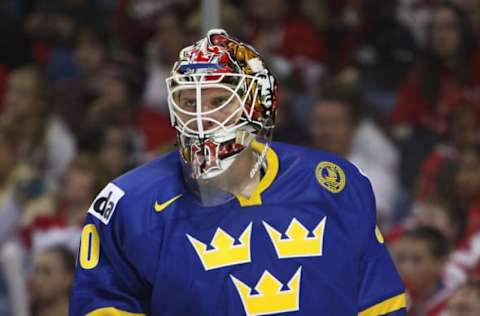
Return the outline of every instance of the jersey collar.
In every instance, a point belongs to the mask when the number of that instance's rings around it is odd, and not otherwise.
[[[265,190],[271,186],[277,175],[279,166],[279,162],[278,157],[274,150],[267,144],[263,144],[254,140],[251,145],[253,150],[260,154],[262,154],[265,150],[266,162],[266,169],[264,175],[253,192],[249,198],[243,196],[239,194],[236,197],[242,207],[261,205],[262,203],[262,194]]]

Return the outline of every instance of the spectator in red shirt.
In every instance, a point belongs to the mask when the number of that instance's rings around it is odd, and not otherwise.
[[[453,109],[461,104],[460,100],[466,100],[474,107],[476,112],[480,114],[480,54],[476,49],[471,24],[464,11],[453,2],[442,2],[434,7],[425,50],[418,63],[412,70],[400,90],[390,120],[394,126],[393,133],[398,140],[402,142],[402,183],[405,188],[411,188],[420,163],[445,134],[448,130],[448,118]]]
[[[309,21],[298,14],[294,2],[285,0],[268,0],[262,1],[248,0],[246,4],[247,20],[245,33],[250,43],[257,48],[260,54],[269,59],[271,66],[279,76],[288,75],[296,75],[307,89],[314,89],[323,77],[328,56],[327,47],[323,37],[317,33],[314,27]]]
[[[448,166],[457,164],[460,152],[465,149],[480,143],[480,117],[475,116],[475,112],[473,106],[466,102],[461,102],[452,112],[448,119],[449,128],[446,140],[439,143],[435,147],[421,164],[419,176],[417,180],[418,189],[415,200],[425,200],[432,196],[438,196],[453,193],[452,187],[445,184],[449,183],[454,184],[451,180],[452,174],[444,173],[448,169],[453,169]]]
[[[20,228],[20,233],[27,248],[36,251],[44,250],[52,246],[62,245],[73,251],[77,251],[82,227],[84,222],[85,216],[93,198],[106,183],[109,176],[105,172],[96,159],[85,154],[79,154],[71,164],[65,174],[61,194],[57,197],[47,193],[42,200],[50,200],[50,203],[42,203],[46,206],[42,210],[32,202],[25,208]]]
[[[452,2],[443,2],[434,8],[429,33],[426,49],[421,59],[401,88],[390,120],[397,126],[406,125],[421,127],[438,134],[446,133],[447,127],[447,117],[453,107],[459,104],[458,99],[467,98],[480,110],[478,106],[480,99],[480,54],[475,48],[475,43],[471,23],[464,11]]]

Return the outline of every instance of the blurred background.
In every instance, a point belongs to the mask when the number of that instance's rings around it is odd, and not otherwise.
[[[411,316],[480,316],[480,114],[480,0],[435,1],[429,0],[124,0],[0,0],[0,316],[46,315],[59,316],[67,315],[69,289],[73,278],[74,260],[86,211],[97,192],[111,179],[131,168],[174,148],[176,134],[169,124],[165,80],[180,49],[203,36],[206,26],[219,25],[255,47],[266,60],[280,84],[280,108],[275,140],[323,149],[345,157],[357,165],[369,176],[376,194],[379,224],[401,275],[408,289]]]

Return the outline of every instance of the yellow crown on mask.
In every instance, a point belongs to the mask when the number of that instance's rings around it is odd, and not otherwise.
[[[273,244],[279,258],[305,257],[314,256],[321,256],[323,251],[323,240],[326,221],[326,217],[324,217],[312,232],[313,236],[309,238],[309,230],[295,218],[293,218],[285,233],[288,238],[282,239],[282,234],[263,220],[263,224]]]
[[[200,259],[203,265],[205,270],[209,270],[228,266],[238,264],[251,262],[250,241],[252,227],[252,223],[250,223],[238,239],[240,243],[238,245],[234,245],[235,239],[219,227],[217,229],[211,242],[213,249],[207,250],[207,245],[187,234],[187,237],[191,243]]]
[[[274,314],[278,313],[298,311],[299,309],[299,299],[301,276],[301,265],[288,283],[288,289],[282,290],[283,284],[279,281],[269,272],[266,269],[255,287],[258,294],[251,294],[252,289],[244,283],[230,274],[230,276],[239,294],[247,316],[264,315]]]

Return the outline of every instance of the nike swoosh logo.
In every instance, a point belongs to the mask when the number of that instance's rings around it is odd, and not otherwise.
[[[155,211],[157,212],[161,212],[174,202],[181,197],[182,197],[182,194],[179,194],[173,198],[161,204],[156,201],[154,207]]]

